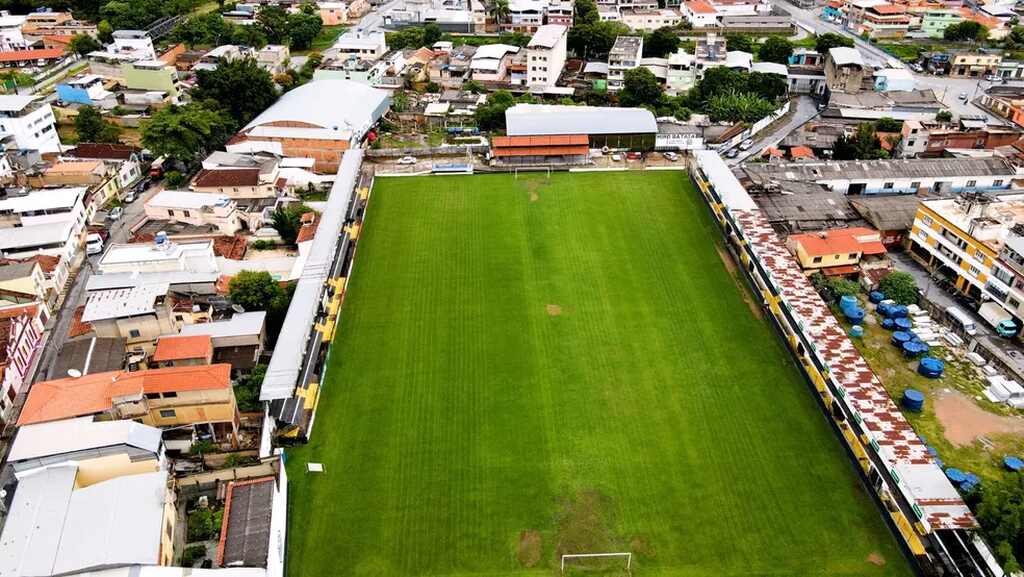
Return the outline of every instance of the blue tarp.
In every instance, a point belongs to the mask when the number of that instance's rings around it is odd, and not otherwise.
[[[1019,458],[1015,456],[1005,456],[1003,460],[1005,466],[1008,470],[1015,471],[1020,471],[1024,466],[1024,461]]]

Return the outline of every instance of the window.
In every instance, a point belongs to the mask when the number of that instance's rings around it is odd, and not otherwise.
[[[141,336],[141,332],[137,329],[130,329],[129,334],[130,338],[138,338]]]
[[[974,180],[970,180],[966,182],[966,187],[968,188],[972,188],[976,186],[976,181]]]
[[[910,186],[912,190],[916,190],[920,189],[921,185],[921,181],[913,181]]]
[[[163,418],[172,418],[176,417],[176,411],[173,409],[165,409],[159,411],[160,417]]]
[[[176,392],[167,392],[163,393],[163,398],[177,398],[178,396]]]
[[[183,212],[183,216],[187,218],[190,216],[190,212],[188,210],[184,210]]]
[[[891,189],[894,187],[894,183],[892,182],[887,182],[883,184],[884,189]]]
[[[850,253],[848,256],[848,258],[852,260],[857,258],[857,253]]]
[[[907,145],[908,147],[912,147],[915,145],[915,141],[913,140],[908,140]]]
[[[973,266],[970,266],[969,270],[972,275],[977,276],[979,275],[981,271],[976,267],[972,265]]]
[[[1015,308],[1019,308],[1020,306],[1020,302],[1016,299],[1012,297],[1007,298],[1007,302],[1011,307]]]
[[[933,222],[933,220],[930,216],[926,215],[923,215],[921,219],[924,225],[930,226]]]
[[[812,262],[817,263],[821,263],[822,261],[822,257],[818,256],[816,257],[814,257]]]
[[[999,187],[1003,185],[1003,180],[1001,179],[997,179],[993,181],[993,187]]]
[[[160,394],[158,393],[146,393],[145,396],[147,399],[151,399],[151,400],[160,398]]]

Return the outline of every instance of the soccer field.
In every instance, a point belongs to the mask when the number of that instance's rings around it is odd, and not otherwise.
[[[378,179],[372,194],[310,444],[289,450],[289,575],[554,575],[561,553],[632,551],[635,574],[692,576],[749,575],[910,575],[909,567],[788,354],[720,254],[718,232],[699,196],[682,172],[628,172],[519,177],[501,175]],[[308,461],[325,463],[324,474],[305,473]]]

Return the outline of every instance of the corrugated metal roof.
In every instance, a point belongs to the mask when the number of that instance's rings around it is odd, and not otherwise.
[[[657,122],[652,112],[642,108],[626,108],[529,104],[520,103],[506,110],[507,135],[512,136],[532,136],[578,134],[598,135],[605,134],[622,134],[657,133]]]
[[[249,123],[242,131],[276,122],[302,122],[318,127],[337,130],[351,130],[361,134],[379,118],[389,100],[386,92],[352,81],[337,79],[325,79],[309,82],[286,93],[274,104]]]
[[[161,443],[161,430],[157,428],[132,421],[108,421],[94,422],[92,417],[82,417],[58,421],[25,425],[19,428],[8,457],[11,462],[65,454],[92,449],[122,445],[126,445],[157,453]]]

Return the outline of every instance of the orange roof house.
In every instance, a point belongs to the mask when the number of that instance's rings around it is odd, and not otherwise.
[[[141,419],[145,424],[160,425],[237,421],[237,412],[230,377],[231,366],[227,364],[173,367],[130,372],[126,371],[110,371],[35,383],[32,387],[18,421],[18,426],[93,415],[116,419]],[[187,411],[178,407],[184,404],[192,407]],[[173,417],[168,411],[176,413]]]
[[[885,255],[886,251],[878,231],[865,227],[852,227],[809,233],[791,235],[787,240],[787,246],[793,251],[804,270],[812,272],[819,271],[827,274],[851,274],[859,272],[859,264],[864,256]]]
[[[807,146],[794,146],[789,151],[790,155],[793,160],[812,160],[816,159],[813,150]]]
[[[195,336],[165,336],[159,338],[152,359],[155,363],[171,366],[180,366],[202,364],[208,364],[212,362],[213,351],[212,338],[208,335],[197,335]]]

